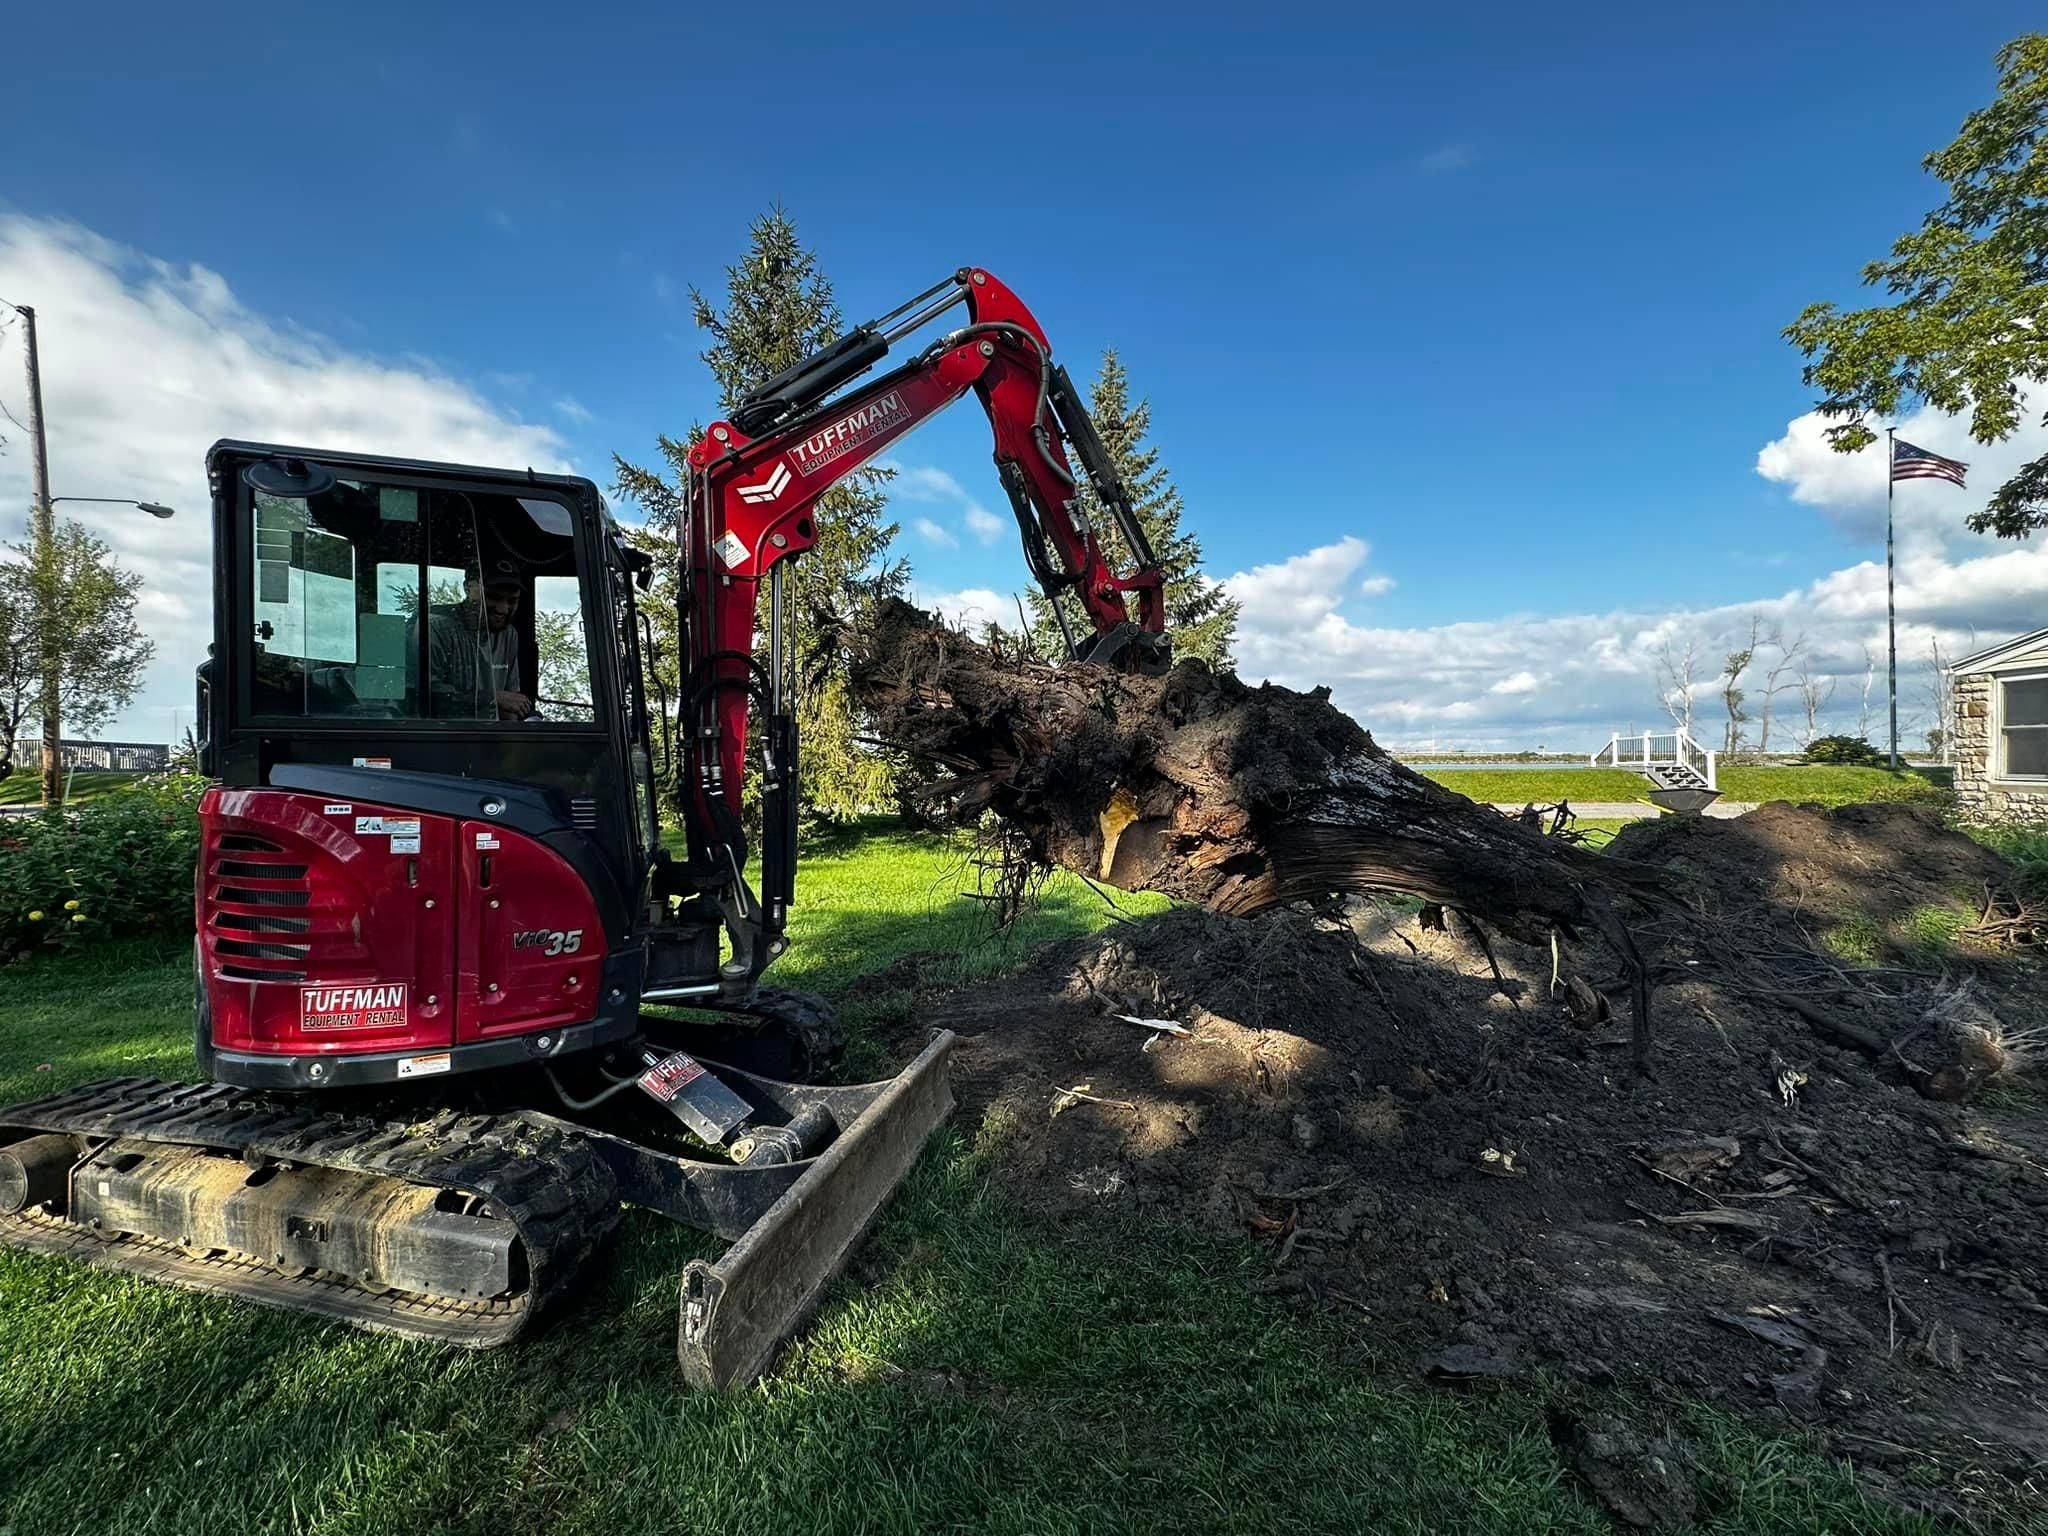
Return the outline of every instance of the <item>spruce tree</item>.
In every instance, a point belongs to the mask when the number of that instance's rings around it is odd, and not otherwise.
[[[1197,657],[1220,669],[1229,667],[1240,603],[1203,574],[1200,538],[1182,527],[1183,500],[1167,469],[1159,463],[1159,450],[1146,442],[1150,421],[1149,400],[1131,401],[1128,373],[1113,347],[1105,351],[1101,371],[1090,393],[1089,411],[1163,573],[1167,623],[1175,657]],[[1119,574],[1129,574],[1138,562],[1082,475],[1082,507],[1102,538],[1105,554]],[[1043,594],[1032,593],[1033,645],[1042,653],[1056,658],[1064,655],[1064,644]],[[1079,640],[1085,633],[1077,604],[1069,603],[1066,612]]]
[[[845,676],[852,636],[864,626],[877,601],[906,591],[908,563],[889,554],[898,525],[885,519],[887,471],[869,468],[825,494],[815,508],[816,543],[790,563],[791,619],[787,635],[798,674],[797,706],[804,804],[812,813],[844,819],[894,803],[894,769],[886,759],[861,747]],[[764,380],[838,338],[843,318],[814,253],[802,246],[792,219],[779,206],[753,221],[746,259],[728,268],[722,307],[692,288],[695,321],[712,339],[701,355],[720,387],[721,408],[727,413]],[[667,548],[649,607],[674,619],[674,535],[689,446],[701,430],[693,427],[686,439],[657,438],[666,471],[636,466],[615,455],[616,490],[644,508],[648,529]],[[659,656],[654,668],[674,698],[675,658]]]

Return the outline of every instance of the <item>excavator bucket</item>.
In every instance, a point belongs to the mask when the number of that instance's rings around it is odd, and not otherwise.
[[[926,1139],[954,1108],[946,1067],[955,1036],[943,1030],[901,1074],[884,1085],[830,1144],[717,1261],[692,1260],[682,1278],[678,1350],[683,1376],[694,1387],[720,1389],[748,1384],[770,1368],[785,1342],[805,1321],[915,1161]]]

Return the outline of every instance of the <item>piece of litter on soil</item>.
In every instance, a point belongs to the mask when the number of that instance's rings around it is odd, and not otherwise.
[[[1114,1014],[1114,1018],[1142,1028],[1179,1037],[1189,1037],[1193,1032],[1186,1027],[1172,1020],[1142,1017],[1125,1014]]]
[[[1137,1107],[1133,1102],[1099,1097],[1088,1091],[1093,1084],[1083,1083],[1074,1087],[1057,1089],[1052,1099],[1049,1114],[1055,1117],[1079,1103],[1091,1103],[1108,1107],[1116,1107],[1135,1111]]]
[[[1479,1170],[1496,1176],[1521,1177],[1527,1170],[1515,1167],[1516,1152],[1509,1150],[1503,1150],[1489,1146],[1480,1153]]]

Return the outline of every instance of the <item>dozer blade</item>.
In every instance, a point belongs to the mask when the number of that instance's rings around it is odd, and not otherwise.
[[[954,1108],[946,1067],[955,1036],[942,1030],[922,1053],[887,1086],[775,1202],[716,1262],[691,1261],[682,1278],[678,1354],[685,1379],[694,1387],[725,1388],[748,1384],[769,1369],[786,1340],[802,1325],[916,1159],[926,1139]]]

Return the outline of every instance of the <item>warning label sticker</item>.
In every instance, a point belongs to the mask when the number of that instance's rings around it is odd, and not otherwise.
[[[421,852],[421,839],[417,836],[401,836],[393,835],[390,841],[390,852],[394,854],[417,854]]]
[[[729,568],[736,568],[750,557],[747,545],[729,529],[715,541],[715,548],[724,564]]]
[[[302,1027],[308,1031],[403,1027],[406,1022],[407,983],[380,983],[354,986],[301,986]]]
[[[358,836],[377,835],[387,835],[397,838],[419,838],[421,831],[421,818],[415,817],[356,816],[354,820],[355,831]]]
[[[452,1065],[451,1053],[444,1052],[399,1059],[397,1066],[397,1076],[402,1079],[450,1072]]]
[[[652,1096],[664,1103],[670,1102],[688,1084],[705,1075],[705,1069],[687,1053],[676,1052],[647,1070],[639,1079],[640,1085]]]
[[[353,757],[353,767],[387,770],[392,768],[392,760],[388,757]]]
[[[495,850],[501,847],[499,838],[488,832],[477,832],[475,836],[475,847],[479,850]]]

